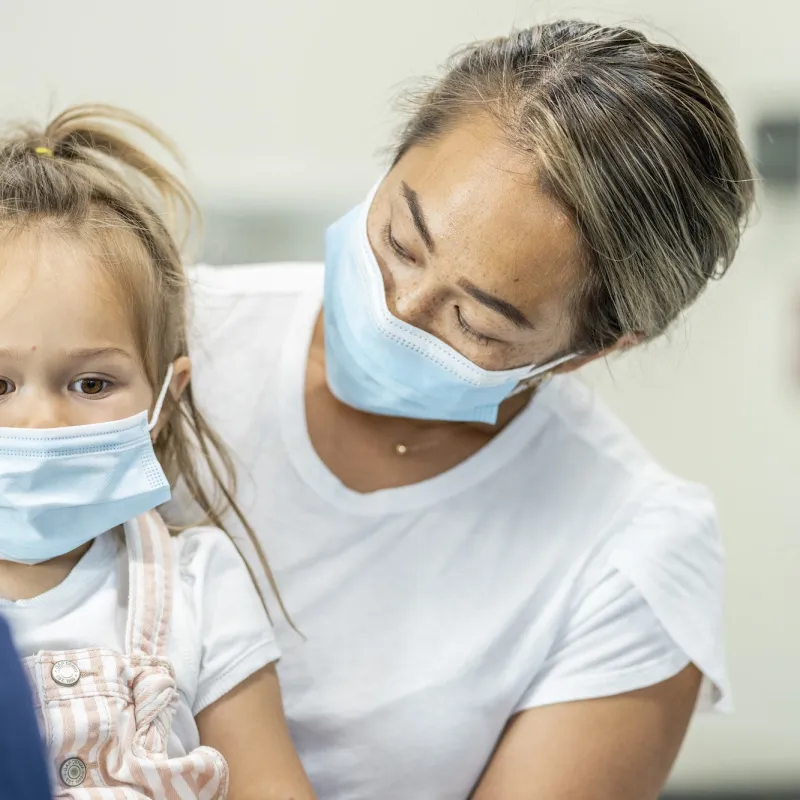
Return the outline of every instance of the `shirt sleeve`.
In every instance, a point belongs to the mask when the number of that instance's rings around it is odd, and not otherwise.
[[[575,594],[548,657],[519,702],[517,710],[556,703],[615,695],[654,685],[677,674],[691,662],[705,675],[697,709],[726,711],[730,709],[723,643],[723,557],[714,508],[704,489],[684,486],[667,497],[652,497],[629,512],[602,564]]]
[[[278,659],[279,651],[268,616],[243,560],[233,543],[223,531],[205,527],[190,529],[181,533],[181,580],[191,588],[189,600],[192,605],[200,648],[198,684],[192,708],[195,716],[206,707],[218,700],[260,669]]]

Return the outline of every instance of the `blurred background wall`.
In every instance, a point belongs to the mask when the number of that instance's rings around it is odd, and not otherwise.
[[[320,258],[324,225],[361,197],[378,175],[395,121],[389,101],[409,80],[432,72],[451,49],[472,39],[506,32],[512,27],[566,15],[635,24],[656,37],[685,47],[718,77],[736,109],[749,143],[761,115],[800,110],[800,0],[604,0],[579,4],[506,0],[225,0],[138,0],[134,3],[95,0],[4,2],[0,34],[0,116],[39,118],[76,101],[107,101],[127,106],[152,118],[180,143],[208,220],[204,257],[217,263]],[[778,787],[800,787],[800,382],[793,372],[800,343],[800,320],[793,315],[800,291],[800,205],[795,191],[763,192],[760,211],[729,276],[710,291],[668,341],[598,368],[588,376],[658,456],[677,471],[710,484],[718,500],[729,555],[728,616],[730,662],[738,711],[731,717],[696,720],[672,781],[673,790],[754,788],[758,797],[778,797]]]

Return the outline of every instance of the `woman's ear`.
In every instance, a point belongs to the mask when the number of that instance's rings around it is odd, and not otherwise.
[[[642,343],[645,338],[644,334],[638,333],[626,333],[612,345],[594,353],[583,355],[579,355],[553,370],[551,374],[565,374],[579,369],[596,360],[607,357],[615,353],[620,353],[630,349]]]
[[[191,359],[187,356],[180,356],[173,363],[173,372],[167,392],[172,401],[171,403],[165,403],[161,411],[157,424],[151,432],[151,440],[155,442],[159,434],[163,430],[187,386],[191,378]]]

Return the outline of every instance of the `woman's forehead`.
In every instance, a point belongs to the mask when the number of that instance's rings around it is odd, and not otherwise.
[[[579,237],[569,215],[541,188],[533,156],[520,153],[507,144],[498,128],[484,117],[454,128],[437,139],[409,150],[386,178],[380,190],[377,204],[391,208],[393,215],[411,217],[407,194],[412,191],[427,226],[438,266],[453,269],[488,291],[503,295],[512,292],[519,301],[535,303],[543,291],[562,291],[578,277],[581,260]]]

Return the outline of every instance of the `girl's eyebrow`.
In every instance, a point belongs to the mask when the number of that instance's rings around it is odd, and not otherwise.
[[[107,356],[118,356],[123,357],[129,360],[133,360],[133,356],[125,350],[117,347],[109,346],[110,347],[90,348],[80,348],[67,351],[67,357],[74,360],[84,360]]]
[[[0,347],[0,358],[9,361],[18,361],[20,358],[20,351],[16,348]]]
[[[72,360],[84,360],[107,356],[115,356],[122,357],[129,360],[134,360],[134,357],[124,349],[112,346],[107,347],[93,348],[80,348],[67,351],[66,356]],[[23,348],[16,348],[0,347],[0,357],[9,360],[20,360]]]

